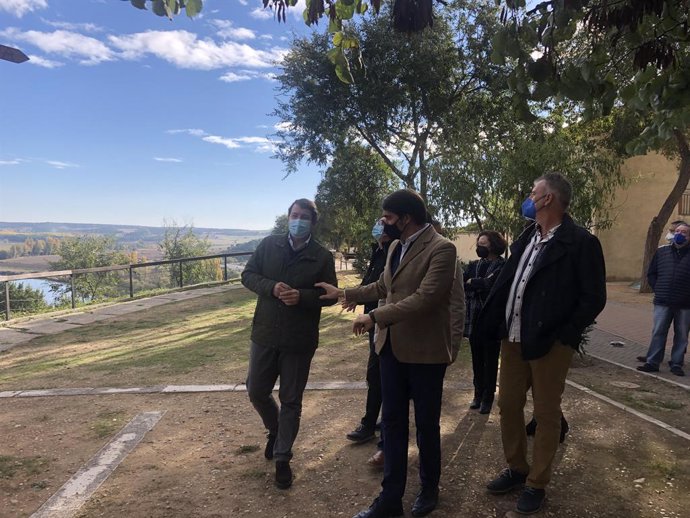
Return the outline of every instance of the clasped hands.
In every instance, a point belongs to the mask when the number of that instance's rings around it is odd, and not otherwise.
[[[360,335],[365,333],[374,328],[374,323],[368,314],[357,315],[353,323],[353,333],[356,335]],[[323,282],[315,283],[315,287],[323,289],[325,293],[319,297],[324,300],[337,300],[344,297],[344,290],[336,287],[328,283]],[[342,306],[344,310],[354,312],[357,304],[343,299]]]
[[[278,282],[274,285],[273,292],[273,296],[277,298],[285,304],[285,305],[289,306],[298,305],[300,298],[300,293],[298,289],[294,289],[287,284],[282,282]]]

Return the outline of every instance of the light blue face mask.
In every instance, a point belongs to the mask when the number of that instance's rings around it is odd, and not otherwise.
[[[373,226],[371,234],[373,238],[378,241],[380,239],[384,232],[384,226],[382,223],[378,222]]]
[[[290,219],[288,225],[289,232],[292,237],[299,239],[305,238],[310,235],[311,229],[311,220],[295,219]]]

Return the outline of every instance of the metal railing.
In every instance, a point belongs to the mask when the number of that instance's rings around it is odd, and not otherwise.
[[[107,266],[92,268],[68,270],[37,272],[8,275],[0,275],[0,282],[4,282],[5,319],[9,321],[11,317],[10,292],[10,282],[32,279],[45,279],[54,280],[61,277],[69,277],[71,306],[74,310],[76,306],[76,294],[75,279],[80,275],[128,270],[129,297],[134,298],[134,274],[135,270],[143,268],[169,265],[173,265],[171,269],[171,277],[175,277],[177,284],[176,288],[183,288],[185,280],[183,264],[195,261],[204,261],[216,259],[223,259],[222,273],[223,271],[222,281],[228,281],[228,257],[251,256],[253,252],[237,252],[202,256],[190,257],[139,263],[133,263],[126,265]],[[172,275],[174,265],[177,265],[176,275]],[[208,282],[203,282],[198,284],[208,284]]]

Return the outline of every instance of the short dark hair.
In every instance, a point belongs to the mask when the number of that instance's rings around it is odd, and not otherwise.
[[[505,251],[507,247],[507,243],[501,234],[495,231],[491,230],[484,230],[479,233],[477,237],[477,241],[481,236],[486,236],[489,242],[489,247],[491,252],[497,255],[502,255]]]
[[[411,189],[402,189],[394,192],[387,196],[383,201],[382,206],[383,210],[391,212],[399,216],[410,215],[414,222],[419,225],[426,223],[428,214],[424,200],[419,193]]]
[[[535,182],[543,180],[545,181],[549,191],[556,194],[562,206],[567,209],[570,204],[572,197],[572,186],[569,180],[561,174],[556,172],[552,172],[540,176]]]
[[[318,211],[315,203],[311,200],[302,198],[304,199],[296,199],[290,206],[287,213],[288,218],[294,205],[297,205],[301,208],[310,211],[312,224],[316,224],[318,220]]]
[[[670,223],[670,224],[674,226],[677,226],[682,224],[688,226],[688,224],[683,220],[677,220]]]

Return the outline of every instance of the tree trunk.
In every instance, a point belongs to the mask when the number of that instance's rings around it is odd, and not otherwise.
[[[650,263],[658,247],[658,244],[665,225],[668,220],[672,215],[674,207],[678,204],[690,181],[690,151],[685,135],[678,130],[674,130],[674,134],[678,143],[679,151],[681,159],[678,179],[672,190],[663,204],[657,216],[653,217],[649,226],[646,239],[644,251],[643,263],[640,282],[640,293],[648,293],[652,291],[647,279],[647,271]]]

